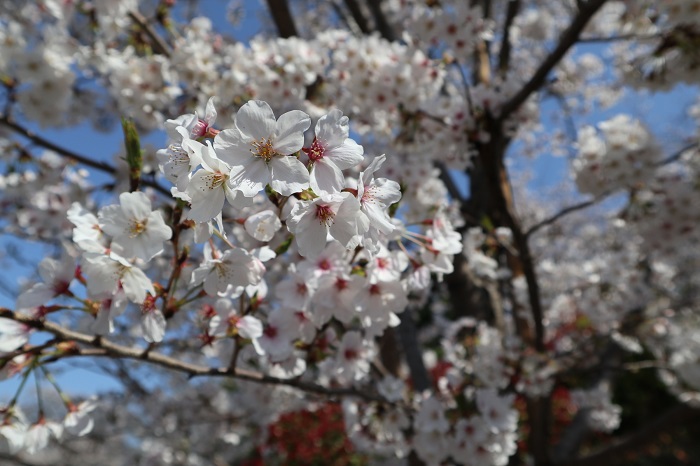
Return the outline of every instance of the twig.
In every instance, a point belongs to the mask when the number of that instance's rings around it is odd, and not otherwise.
[[[72,151],[58,145],[46,139],[3,115],[0,115],[0,124],[5,126],[35,143],[60,155],[70,159],[78,163],[113,175],[117,173],[117,169],[113,166],[103,162],[97,161],[85,156],[80,155]],[[143,178],[140,183],[151,187],[162,194],[171,197],[169,190],[153,181]]]
[[[660,167],[674,162],[678,160],[684,153],[692,149],[700,147],[700,142],[694,142],[687,145],[676,152],[670,156],[654,165],[657,167]]]
[[[137,11],[130,11],[129,16],[146,34],[151,39],[153,48],[163,55],[169,58],[172,54],[172,49],[158,33],[153,28],[146,18]]]
[[[581,33],[590,19],[603,5],[608,0],[589,0],[583,4],[579,12],[570,25],[562,34],[556,47],[545,59],[528,82],[508,101],[502,107],[499,119],[504,120],[513,113],[535,92],[544,84],[547,76],[561,60],[568,51],[577,41]]]
[[[607,194],[602,197],[600,197],[569,206],[564,208],[555,214],[539,222],[532,226],[525,232],[525,236],[529,237],[537,231],[546,226],[553,224],[561,218],[573,212],[587,208],[602,200]]]
[[[94,347],[89,349],[81,348],[76,348],[43,361],[46,363],[70,357],[104,357],[141,360],[172,370],[187,374],[190,378],[202,376],[235,378],[263,384],[290,386],[311,393],[335,397],[344,396],[352,396],[368,401],[390,403],[382,397],[352,388],[330,388],[296,379],[283,379],[244,369],[213,368],[184,361],[153,351],[145,351],[141,348],[131,347],[117,344],[102,337],[97,337],[67,329],[51,322],[35,319],[30,316],[14,312],[6,308],[0,308],[0,317],[10,319],[24,324],[36,329],[52,333],[61,340],[81,343]]]
[[[620,41],[641,40],[639,41],[658,39],[663,37],[663,34],[659,33],[654,34],[643,35],[637,34],[629,34],[613,36],[603,37],[582,37],[577,41],[580,43],[592,43],[609,42]]]

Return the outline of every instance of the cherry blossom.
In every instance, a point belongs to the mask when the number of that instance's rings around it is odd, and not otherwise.
[[[267,103],[262,101],[249,101],[236,113],[235,128],[222,131],[215,137],[215,148],[222,159],[231,165],[232,169],[230,176],[232,189],[240,190],[246,197],[254,196],[268,184],[276,191],[285,196],[298,192],[308,187],[309,178],[307,170],[297,158],[289,156],[302,148],[304,140],[303,134],[310,126],[310,119],[306,113],[297,110],[285,113],[276,120],[273,111]]]

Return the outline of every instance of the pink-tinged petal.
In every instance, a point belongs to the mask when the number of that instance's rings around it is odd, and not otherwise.
[[[314,163],[310,176],[310,186],[316,194],[340,192],[344,188],[345,178],[341,170],[331,161],[324,158]]]
[[[351,139],[347,139],[342,145],[327,150],[325,157],[331,160],[342,170],[354,167],[361,163],[364,159],[364,148]]]
[[[325,147],[332,148],[339,146],[347,139],[349,134],[348,117],[342,115],[342,111],[337,109],[333,109],[326,115],[319,118],[315,128],[315,134],[318,140],[322,141]]]
[[[255,339],[261,337],[263,334],[263,327],[262,322],[258,319],[252,316],[244,316],[239,322],[237,326],[240,335],[244,338],[251,339]]]
[[[156,309],[145,313],[142,317],[141,326],[144,338],[148,343],[158,342],[162,342],[166,328],[166,320],[160,310]]]
[[[111,296],[117,289],[119,276],[118,273],[119,263],[105,256],[92,253],[88,255],[82,263],[82,269],[87,275],[88,279],[87,283],[88,293],[91,298],[99,298]]]
[[[277,156],[272,159],[269,164],[270,168],[271,186],[277,192],[284,196],[288,196],[300,192],[309,187],[309,174],[305,166],[296,157],[288,156]]]
[[[368,188],[371,192],[374,199],[377,200],[387,207],[397,202],[401,199],[401,192],[400,185],[395,181],[384,178],[378,178],[380,179],[375,179],[373,185]]]
[[[145,300],[147,291],[155,296],[155,292],[152,283],[142,270],[135,267],[130,267],[123,275],[121,279],[123,289],[128,299],[133,302],[139,304]]]
[[[247,197],[253,197],[259,193],[270,181],[270,169],[263,159],[259,157],[252,157],[244,166],[233,169],[230,175],[229,184],[231,189],[240,191]]]
[[[254,156],[251,151],[252,147],[251,143],[253,139],[244,136],[238,128],[222,130],[215,138],[214,143],[214,148],[221,160],[226,162],[233,167],[238,166],[243,166]]]
[[[44,305],[56,295],[53,289],[48,285],[44,283],[38,283],[22,293],[17,299],[16,303],[16,307],[18,310],[29,309]]]
[[[205,110],[205,115],[204,120],[208,125],[212,125],[215,121],[217,117],[217,112],[214,105],[215,97],[210,97],[207,103]]]
[[[322,222],[311,222],[308,228],[301,231],[295,237],[299,253],[301,255],[308,258],[313,258],[319,255],[325,247],[327,239],[328,229]]]
[[[303,147],[304,141],[304,132],[310,127],[311,121],[309,116],[304,112],[297,110],[293,110],[280,116],[277,122],[276,131],[273,141],[273,147],[275,151],[283,155],[288,155],[297,152]]]
[[[55,260],[51,258],[45,258],[39,263],[38,270],[40,276],[45,283],[50,284],[54,282],[55,278],[60,272],[60,268],[62,264]]]
[[[146,219],[152,210],[150,201],[145,193],[138,191],[137,192],[127,193],[122,193],[119,197],[121,206],[124,213],[130,219]]]
[[[237,113],[235,119],[235,124],[244,138],[251,138],[248,140],[259,140],[265,138],[269,140],[274,134],[277,123],[273,112],[270,106],[264,101],[252,100],[243,105]]]

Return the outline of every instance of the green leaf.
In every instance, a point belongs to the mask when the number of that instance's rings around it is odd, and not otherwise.
[[[124,141],[126,152],[126,159],[129,169],[130,191],[133,192],[138,190],[141,177],[143,162],[143,156],[140,144],[140,139],[133,120],[125,118],[121,118],[124,137]]]

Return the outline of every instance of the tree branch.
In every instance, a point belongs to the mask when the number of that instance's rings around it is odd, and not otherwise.
[[[651,40],[663,38],[663,34],[658,33],[656,34],[650,34],[646,35],[636,34],[629,34],[613,36],[603,37],[583,37],[578,40],[579,43],[596,43],[605,42],[626,41],[637,40],[641,41],[646,40]]]
[[[128,13],[129,17],[141,28],[152,41],[152,47],[161,54],[169,58],[172,54],[172,49],[165,41],[155,30],[145,17],[138,11],[135,10]]]
[[[381,7],[382,0],[368,0],[367,3],[374,19],[376,28],[384,39],[392,42],[397,40],[397,35],[386,19]]]
[[[244,369],[213,368],[183,361],[157,352],[117,344],[102,337],[90,335],[70,330],[48,321],[36,319],[30,316],[14,312],[6,308],[0,308],[0,317],[10,319],[24,324],[32,328],[51,333],[63,341],[70,341],[90,345],[93,349],[77,348],[69,350],[62,354],[54,356],[44,362],[49,362],[70,357],[115,357],[123,359],[140,360],[175,371],[187,374],[190,378],[200,376],[223,377],[235,378],[263,384],[290,386],[311,393],[335,397],[342,396],[352,396],[369,401],[388,403],[383,397],[352,388],[330,388],[297,379],[283,379]]]
[[[365,17],[359,5],[356,0],[344,0],[344,2],[349,11],[362,33],[367,34],[371,33],[371,30]]]
[[[512,24],[520,9],[521,4],[521,0],[509,0],[507,7],[506,16],[503,29],[501,47],[499,53],[499,63],[498,68],[501,75],[505,75],[509,67],[511,52],[511,44],[509,32]]]
[[[561,60],[568,51],[577,41],[581,33],[590,19],[603,5],[608,0],[589,0],[582,5],[577,15],[566,30],[562,34],[558,43],[554,50],[546,57],[529,81],[508,101],[502,107],[499,119],[504,120],[513,113],[535,92],[544,84],[547,76]]]
[[[279,36],[283,38],[288,38],[298,36],[298,32],[296,27],[288,4],[286,0],[267,0],[268,8],[279,33]]]
[[[532,226],[525,232],[525,236],[528,237],[544,227],[553,224],[561,218],[571,213],[590,207],[604,198],[602,196],[594,199],[575,204],[564,208],[555,214],[539,222]]]
[[[36,144],[52,151],[62,156],[70,159],[78,163],[98,170],[113,175],[117,173],[117,169],[113,166],[103,162],[97,161],[85,156],[76,153],[58,145],[48,140],[10,119],[6,116],[0,114],[0,124],[5,126]],[[165,195],[171,197],[169,190],[153,181],[146,179],[141,179],[141,183],[148,186]]]

